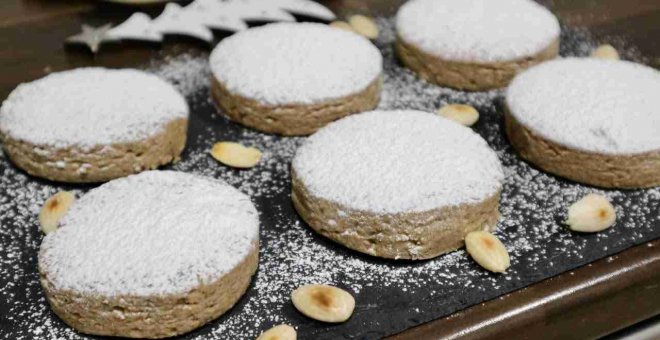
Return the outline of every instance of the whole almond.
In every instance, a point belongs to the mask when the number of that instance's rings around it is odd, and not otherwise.
[[[282,324],[271,328],[260,335],[256,340],[296,340],[297,336],[296,330],[292,327],[286,324]]]
[[[258,149],[251,147],[246,147],[238,143],[230,142],[219,142],[214,144],[211,151],[213,158],[226,165],[237,168],[250,168],[257,165],[261,158],[261,153]]]
[[[377,38],[379,34],[379,29],[374,20],[366,16],[362,15],[353,15],[349,18],[348,22],[355,32],[367,38],[372,40]]]
[[[60,221],[68,211],[75,200],[75,196],[72,192],[66,191],[61,191],[47,199],[40,211],[39,220],[42,232],[46,234],[57,230]]]
[[[446,118],[454,121],[465,126],[471,126],[477,122],[479,118],[479,112],[473,107],[469,105],[459,104],[450,104],[444,106],[438,110],[438,114]]]
[[[341,29],[355,33],[356,33],[352,26],[348,23],[344,21],[334,21],[329,24],[332,27],[336,28]]]
[[[299,287],[292,293],[291,298],[294,305],[301,313],[313,319],[326,322],[335,323],[346,321],[351,315],[355,306],[355,300],[351,294],[339,288],[327,285],[317,284],[312,284]]]
[[[596,58],[612,60],[619,60],[620,58],[618,52],[612,45],[608,44],[598,46],[595,50],[592,51],[591,56]]]
[[[568,218],[566,223],[571,230],[582,232],[596,232],[604,230],[612,226],[616,220],[616,213],[614,208],[610,202],[603,196],[596,194],[588,194],[570,206],[568,210]]]
[[[490,233],[485,231],[475,231],[466,235],[465,242],[467,251],[478,264],[484,268],[492,272],[496,272],[500,273],[505,272],[510,265],[510,260],[509,255],[505,247],[499,239]]]

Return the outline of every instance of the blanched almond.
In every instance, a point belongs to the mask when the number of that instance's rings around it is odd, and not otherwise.
[[[346,22],[342,21],[335,21],[328,24],[332,27],[341,29],[355,33],[355,31],[351,25]]]
[[[286,324],[282,324],[274,327],[262,333],[256,340],[296,340],[297,334],[294,328]]]
[[[246,147],[240,144],[232,142],[220,142],[213,145],[211,152],[211,154],[215,159],[224,164],[232,167],[241,168],[251,168],[258,164],[261,157],[261,153],[258,149],[251,147]]]
[[[466,235],[465,242],[467,251],[478,264],[484,268],[492,272],[496,272],[500,273],[505,272],[510,265],[510,260],[509,255],[505,247],[497,237],[486,231],[475,231]]]
[[[473,107],[469,105],[459,104],[450,104],[444,106],[438,110],[438,114],[444,117],[454,121],[465,126],[471,126],[477,122],[479,118],[479,112]]]
[[[362,15],[354,15],[350,17],[348,22],[355,32],[369,39],[376,39],[379,34],[379,29],[374,20],[366,16]]]
[[[581,232],[596,232],[601,231],[610,227],[616,222],[616,213],[614,208],[607,198],[597,194],[589,194],[571,205],[568,210],[568,218],[566,222],[570,229]]]
[[[313,319],[326,322],[336,323],[346,321],[351,315],[355,306],[355,300],[351,294],[339,288],[327,285],[317,284],[312,284],[299,287],[292,293],[291,298],[294,305],[301,313]]]
[[[592,51],[591,56],[596,58],[612,60],[619,60],[620,58],[618,52],[612,45],[608,44],[603,44],[605,45],[601,45],[594,50]]]
[[[66,191],[61,191],[47,199],[40,211],[39,220],[42,232],[46,234],[57,230],[60,220],[67,212],[72,204],[75,200],[75,196],[73,193]]]

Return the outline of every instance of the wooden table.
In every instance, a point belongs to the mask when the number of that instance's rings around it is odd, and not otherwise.
[[[627,250],[621,253],[488,302],[467,309],[443,319],[431,322],[392,337],[392,339],[481,338],[522,338],[529,339],[552,338],[593,338],[603,336],[660,313],[660,241],[656,240]],[[38,78],[49,72],[89,65],[124,67],[137,65],[150,59],[185,48],[196,48],[183,43],[168,43],[161,49],[142,47],[116,49],[110,48],[96,57],[82,51],[66,52],[62,42],[66,37],[78,32],[82,23],[101,24],[111,21],[117,23],[128,15],[126,7],[81,0],[2,0],[0,4],[0,45],[4,46],[0,54],[0,98],[5,98],[18,83]],[[597,37],[616,37],[637,48],[651,66],[660,67],[660,0],[555,0],[549,6],[563,21],[572,25],[586,26]],[[340,15],[363,13],[384,15],[393,14],[402,0],[330,0],[324,2]],[[142,10],[158,13],[159,7],[150,7]]]

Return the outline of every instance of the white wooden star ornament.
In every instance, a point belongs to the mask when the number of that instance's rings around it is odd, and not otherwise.
[[[81,33],[66,39],[66,43],[86,45],[93,53],[97,53],[103,43],[122,40],[133,40],[149,42],[162,42],[166,34],[182,35],[194,38],[210,44],[213,40],[212,29],[219,29],[231,32],[235,32],[248,29],[247,21],[251,20],[274,21],[295,21],[294,13],[329,21],[336,19],[335,14],[323,5],[311,0],[196,0],[184,7],[174,3],[168,3],[158,17],[151,19],[147,14],[138,12],[134,14],[122,23],[114,27],[109,24],[96,28],[84,24]]]
[[[117,39],[112,37],[108,33],[112,27],[111,24],[107,24],[99,27],[94,27],[87,25],[82,25],[82,32],[76,35],[70,37],[66,39],[66,43],[79,44],[83,44],[87,46],[94,53],[98,52],[101,44],[105,42],[116,41]]]

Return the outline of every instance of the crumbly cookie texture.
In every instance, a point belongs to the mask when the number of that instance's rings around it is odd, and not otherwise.
[[[621,188],[630,189],[652,187],[660,185],[660,150],[642,153],[625,155],[617,155],[583,151],[565,146],[545,138],[521,124],[510,113],[505,113],[505,125],[507,137],[518,154],[524,159],[532,163],[547,172],[585,184],[607,188]]]
[[[406,67],[416,72],[421,79],[440,85],[470,91],[483,91],[506,87],[518,73],[533,66],[556,57],[559,51],[559,40],[554,41],[539,53],[530,57],[508,61],[495,62],[489,63],[457,62],[430,55],[420,50],[415,46],[406,42],[400,38],[396,39],[395,45],[398,56]]]
[[[292,164],[293,192],[292,196],[295,207],[306,222],[319,233],[349,247],[372,255],[391,258],[429,258],[462,247],[465,233],[475,230],[490,230],[495,227],[499,214],[497,209],[503,176],[499,160],[482,138],[467,128],[429,113],[414,111],[374,111],[345,118],[326,127],[309,138],[298,150]]]
[[[178,160],[185,146],[188,123],[188,119],[177,119],[165,125],[163,129],[145,140],[96,146],[91,148],[67,147],[61,148],[37,145],[4,136],[3,147],[12,162],[31,175],[55,181],[74,183],[89,183],[102,182],[152,169]]]
[[[567,58],[542,64],[516,77],[507,91],[506,98],[506,131],[511,143],[522,157],[549,172],[580,182],[598,186],[618,188],[638,188],[660,185],[660,119],[656,108],[660,106],[660,72],[649,67],[624,61],[603,60],[594,58]],[[551,84],[563,84],[559,88]]]
[[[212,95],[217,105],[222,109],[222,113],[232,120],[252,128],[265,132],[291,136],[311,134],[329,123],[350,114],[367,111],[376,107],[379,103],[382,84],[380,77],[362,91],[348,96],[314,104],[295,104],[278,106],[266,105],[230,92],[220,83],[214,79],[211,84]]]
[[[92,190],[77,201],[61,221],[59,229],[44,237],[39,254],[39,268],[42,284],[54,312],[70,325],[81,332],[103,335],[158,338],[185,333],[217,317],[230,308],[246,290],[258,261],[258,213],[248,197],[223,182],[171,171],[150,171],[112,181]]]
[[[178,158],[185,145],[187,125],[189,110],[184,98],[171,85],[157,77],[137,70],[112,70],[100,68],[82,68],[52,74],[41,79],[18,86],[3,103],[0,113],[0,136],[5,150],[14,163],[32,175],[58,181],[71,182],[100,182],[160,166]]]

